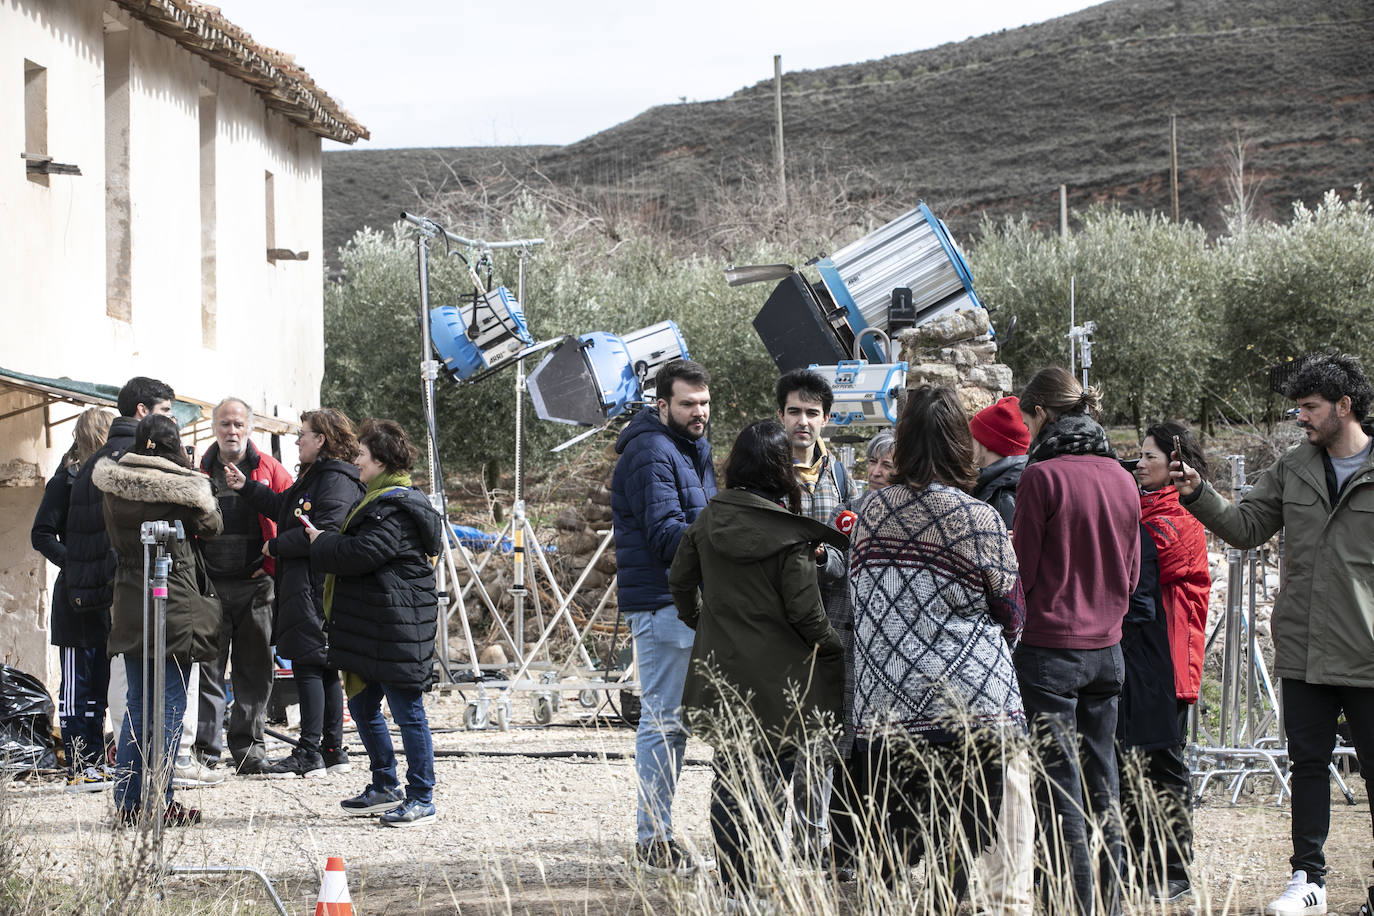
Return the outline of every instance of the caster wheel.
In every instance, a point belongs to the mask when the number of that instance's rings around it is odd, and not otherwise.
[[[489,724],[489,715],[484,705],[476,702],[471,702],[466,706],[465,719],[465,727],[469,730],[479,730],[487,728]]]
[[[590,689],[586,689],[579,692],[578,697],[578,701],[581,707],[588,709],[596,708],[597,702],[597,691]]]

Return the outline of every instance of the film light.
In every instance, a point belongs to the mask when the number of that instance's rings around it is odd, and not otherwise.
[[[522,350],[533,343],[522,309],[514,294],[502,285],[478,297],[470,304],[434,308],[430,314],[431,340],[446,369],[454,380],[460,382],[474,380],[515,360]]]

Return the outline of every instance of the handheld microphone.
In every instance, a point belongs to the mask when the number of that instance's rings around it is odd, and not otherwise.
[[[857,515],[853,511],[845,509],[839,512],[834,520],[834,525],[836,529],[847,536],[851,535],[855,526],[857,519]]]

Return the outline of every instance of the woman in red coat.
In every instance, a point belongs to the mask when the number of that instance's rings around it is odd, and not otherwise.
[[[1157,552],[1159,589],[1166,621],[1176,701],[1178,743],[1148,751],[1143,756],[1143,779],[1154,788],[1162,812],[1168,815],[1165,874],[1157,876],[1156,898],[1175,902],[1190,893],[1188,871],[1192,860],[1191,791],[1190,774],[1184,753],[1188,707],[1198,700],[1204,652],[1206,618],[1211,584],[1205,530],[1200,522],[1180,506],[1178,493],[1168,477],[1171,453],[1177,440],[1182,460],[1206,477],[1206,460],[1199,445],[1187,427],[1168,421],[1149,428],[1141,444],[1141,457],[1134,472],[1141,489],[1142,526],[1150,535]]]

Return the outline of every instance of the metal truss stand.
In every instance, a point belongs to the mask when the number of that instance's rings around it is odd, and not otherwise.
[[[151,521],[141,524],[140,538],[144,548],[143,632],[146,645],[150,633],[152,637],[151,652],[144,651],[142,725],[139,738],[144,759],[141,787],[141,822],[147,826],[154,856],[153,874],[157,876],[186,876],[215,874],[252,876],[260,882],[280,916],[289,915],[269,878],[260,870],[249,866],[217,865],[202,867],[166,867],[163,859],[164,797],[161,780],[171,778],[171,761],[167,759],[165,734],[166,674],[166,608],[171,560],[166,547],[171,541],[184,541],[186,536],[181,522]]]
[[[1218,729],[1214,736],[1201,725],[1196,704],[1190,712],[1189,756],[1195,785],[1195,800],[1200,802],[1209,783],[1214,779],[1229,780],[1231,805],[1237,805],[1247,782],[1254,776],[1271,775],[1277,788],[1274,804],[1279,807],[1290,794],[1281,698],[1257,643],[1257,601],[1260,590],[1269,591],[1264,580],[1268,548],[1243,550],[1227,547],[1228,587],[1224,619],[1215,626],[1204,651],[1210,650],[1219,635],[1224,634]],[[1242,455],[1228,456],[1236,493],[1242,497],[1251,488],[1245,481],[1245,461]],[[1354,796],[1332,762],[1330,769],[1349,804],[1355,804]],[[1284,540],[1280,531],[1279,561],[1281,570]]]
[[[510,519],[485,557],[477,563],[447,525],[443,557],[437,571],[439,599],[437,656],[450,683],[471,684],[476,695],[468,701],[464,722],[469,729],[484,728],[493,723],[504,730],[510,726],[512,692],[532,692],[536,723],[547,724],[561,704],[562,691],[577,690],[583,707],[596,706],[595,691],[613,689],[609,679],[567,678],[578,661],[588,671],[594,667],[582,641],[607,602],[605,598],[580,632],[570,611],[574,597],[610,541],[611,532],[602,532],[603,540],[584,573],[565,596],[557,583],[536,533],[527,516],[524,495],[524,404],[527,388],[524,358],[562,340],[558,338],[525,348],[516,355],[514,389],[515,444],[514,489]],[[403,218],[418,227],[417,239],[422,347],[421,373],[428,456],[431,470],[430,502],[447,522],[446,501],[438,452],[434,389],[440,370],[430,335],[428,240],[436,238],[481,251],[514,250],[518,258],[517,301],[525,305],[525,262],[531,248],[545,243],[541,238],[491,242],[457,236],[430,220],[403,212]],[[480,666],[466,606],[474,596],[485,606],[515,660],[503,670],[486,671]],[[507,537],[512,545],[512,580],[508,591],[514,604],[509,627],[480,576]],[[447,635],[454,614],[460,618],[469,659],[467,676],[460,680],[451,663]],[[573,650],[561,666],[548,657],[548,643],[561,621],[573,635]],[[524,640],[528,599],[543,632],[528,653]],[[541,572],[556,603],[547,621],[539,588],[529,587]],[[624,675],[612,684],[616,689],[627,685]],[[468,576],[460,587],[460,563]],[[469,269],[474,283],[481,289],[480,279]],[[536,668],[541,671],[537,681],[529,675]],[[514,677],[502,680],[499,675],[514,672]]]

